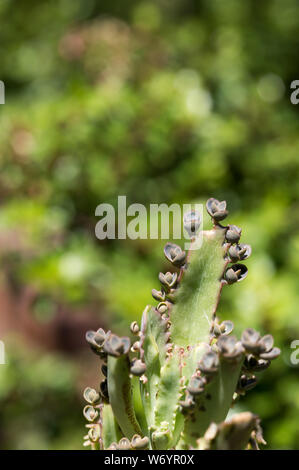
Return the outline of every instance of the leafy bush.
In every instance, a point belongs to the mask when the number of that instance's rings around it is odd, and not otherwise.
[[[225,291],[222,306],[222,318],[231,317],[241,330],[249,323],[260,332],[271,330],[282,350],[282,356],[267,373],[258,390],[245,399],[244,407],[263,416],[265,436],[274,448],[298,448],[298,402],[295,391],[298,370],[289,363],[291,340],[299,338],[297,277],[299,269],[298,244],[298,111],[289,101],[289,83],[297,78],[297,29],[298,5],[295,0],[268,2],[228,0],[224,3],[217,0],[136,2],[87,2],[82,0],[49,2],[30,0],[14,2],[6,0],[0,6],[2,52],[1,77],[6,87],[6,104],[1,107],[0,144],[0,214],[2,275],[18,286],[33,286],[39,294],[54,304],[62,303],[72,309],[99,306],[101,323],[113,323],[121,335],[125,322],[140,317],[139,306],[148,303],[155,272],[163,269],[159,254],[163,243],[125,240],[98,243],[94,235],[96,205],[102,202],[116,204],[118,194],[127,195],[128,203],[192,202],[204,199],[210,195],[230,201],[234,223],[243,227],[257,256],[249,262],[250,272],[245,290],[242,285],[236,297]],[[17,398],[14,404],[7,404],[1,445],[14,448],[15,440],[10,438],[14,412],[20,404]],[[42,446],[49,447],[56,445],[50,436]],[[12,362],[8,367],[14,374],[15,368]],[[37,316],[43,319],[43,307]],[[57,397],[57,407],[63,406]]]

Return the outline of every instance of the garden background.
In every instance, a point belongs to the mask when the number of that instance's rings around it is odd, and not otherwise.
[[[221,319],[234,319],[237,333],[248,326],[273,334],[283,353],[264,374],[259,385],[238,403],[238,410],[251,410],[261,416],[268,448],[299,449],[299,414],[298,367],[290,363],[291,341],[299,338],[299,231],[299,108],[290,103],[290,82],[298,78],[299,24],[299,3],[295,0],[158,0],[154,1],[38,0],[0,0],[0,78],[5,83],[6,103],[0,106],[0,338],[5,341],[7,365],[0,365],[0,449],[81,449],[84,430],[82,390],[88,385],[97,387],[99,364],[84,341],[86,329],[113,327],[119,333],[126,334],[128,322],[140,318],[144,306],[151,301],[151,288],[158,288],[157,273],[167,268],[162,254],[163,240],[97,240],[94,231],[96,223],[95,207],[102,202],[117,204],[117,195],[126,195],[128,203],[180,203],[201,202],[211,196],[227,200],[230,210],[229,222],[243,227],[243,241],[252,244],[253,253],[248,263],[249,275],[244,283],[224,290],[219,311]]]

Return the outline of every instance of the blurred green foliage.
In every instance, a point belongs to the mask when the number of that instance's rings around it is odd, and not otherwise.
[[[74,386],[76,375],[75,364],[54,354],[44,354],[41,358],[35,353],[21,346],[14,350],[13,343],[8,342],[9,357],[7,365],[1,367],[0,395],[1,399],[1,448],[18,449],[70,449],[79,448],[78,444],[82,438],[82,428],[78,427],[79,421],[78,398]]]
[[[299,448],[298,367],[290,365],[291,341],[299,338],[298,291],[299,261],[299,164],[298,109],[290,103],[290,81],[297,79],[299,6],[297,0],[226,0],[190,0],[122,1],[68,0],[47,1],[27,0],[3,0],[0,5],[1,77],[6,87],[6,104],[0,107],[0,245],[1,262],[17,285],[30,285],[53,302],[62,302],[71,307],[95,304],[105,307],[105,316],[99,314],[99,325],[107,323],[122,331],[130,320],[139,319],[144,305],[151,302],[150,290],[157,286],[156,273],[166,268],[161,249],[164,242],[151,240],[97,241],[94,234],[96,206],[102,202],[117,204],[117,195],[126,195],[129,203],[188,203],[214,197],[227,200],[231,210],[229,221],[243,227],[243,241],[251,244],[253,249],[247,282],[225,289],[219,312],[221,319],[233,318],[238,333],[248,325],[273,334],[283,354],[263,376],[260,384],[237,406],[260,414],[270,448]],[[26,351],[16,340],[14,347],[7,346],[8,364],[0,367],[0,445],[4,448],[81,448],[80,435],[83,431],[75,359]]]

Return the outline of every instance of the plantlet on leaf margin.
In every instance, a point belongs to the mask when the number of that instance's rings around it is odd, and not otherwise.
[[[88,388],[84,392],[84,397],[88,404],[84,409],[84,415],[88,422],[85,444],[94,449],[124,450],[159,449],[256,449],[264,443],[259,418],[248,412],[235,415],[229,420],[225,421],[228,411],[235,401],[256,385],[257,380],[254,374],[269,367],[271,361],[279,355],[279,349],[273,346],[273,339],[271,335],[262,336],[250,327],[244,331],[240,340],[231,335],[233,324],[230,320],[221,321],[215,316],[223,286],[244,280],[248,272],[246,266],[239,263],[251,255],[250,245],[239,244],[241,229],[234,225],[225,226],[220,224],[228,215],[226,202],[210,198],[206,203],[207,210],[213,221],[213,229],[202,232],[203,242],[200,250],[191,250],[187,254],[177,245],[168,242],[164,249],[165,258],[177,269],[173,272],[159,273],[160,290],[153,289],[152,294],[158,303],[156,308],[147,305],[143,313],[140,326],[135,320],[129,328],[136,341],[132,345],[129,337],[119,337],[102,329],[87,332],[86,338],[93,352],[97,354],[102,362],[103,380],[98,391]],[[184,225],[194,244],[201,222],[200,217],[193,211],[184,215]],[[134,408],[136,386],[133,393],[133,381],[139,381],[143,415],[139,425]]]

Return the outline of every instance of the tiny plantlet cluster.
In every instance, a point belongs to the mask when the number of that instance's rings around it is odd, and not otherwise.
[[[228,214],[225,202],[210,198],[205,205],[213,223],[213,227],[201,233],[203,240],[201,248],[187,253],[174,243],[167,243],[163,252],[173,268],[171,272],[159,273],[160,290],[153,290],[152,294],[157,303],[156,307],[147,306],[143,313],[141,323],[133,322],[130,327],[132,340],[128,337],[121,337],[101,329],[87,332],[86,338],[93,352],[100,357],[103,377],[98,391],[87,387],[83,393],[87,404],[84,409],[87,431],[83,444],[94,449],[116,450],[219,449],[257,449],[264,443],[259,417],[249,412],[234,414],[227,420],[228,411],[240,397],[257,384],[256,373],[265,370],[280,353],[269,334],[262,336],[252,328],[246,329],[238,340],[232,333],[234,326],[230,320],[222,321],[215,315],[223,286],[242,281],[247,275],[247,268],[243,263],[252,253],[249,245],[240,243],[241,229],[234,225],[224,225],[223,221]],[[184,215],[184,225],[194,243],[201,226],[199,215],[194,211]],[[134,405],[142,400],[142,407]],[[140,386],[133,386],[137,380]]]

